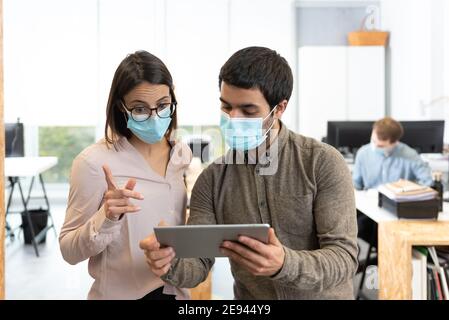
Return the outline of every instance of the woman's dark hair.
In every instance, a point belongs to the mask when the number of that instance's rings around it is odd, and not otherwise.
[[[176,103],[176,98],[173,89],[173,82],[172,77],[166,66],[160,59],[146,51],[137,51],[127,56],[120,64],[115,72],[110,91],[107,106],[106,114],[105,137],[106,141],[116,147],[117,136],[122,136],[128,138],[132,137],[132,132],[128,129],[122,103],[125,95],[138,85],[144,82],[155,84],[168,85],[172,102]],[[177,129],[177,113],[176,108],[172,116],[172,120],[165,136],[169,138],[173,129]]]
[[[286,60],[275,51],[264,47],[248,47],[238,51],[232,55],[220,70],[219,79],[219,89],[223,81],[230,85],[245,89],[258,88],[262,93],[269,104],[271,109],[283,100],[289,100],[291,96],[293,88],[293,77],[291,69]]]

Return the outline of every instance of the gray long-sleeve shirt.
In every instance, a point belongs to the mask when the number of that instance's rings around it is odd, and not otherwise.
[[[284,247],[285,255],[284,265],[278,274],[273,277],[253,276],[241,266],[231,261],[231,270],[235,280],[234,291],[235,299],[354,299],[352,282],[357,266],[357,231],[354,195],[350,172],[342,156],[330,146],[294,133],[281,124],[277,140],[278,148],[277,169],[274,174],[262,174],[263,164],[212,164],[200,175],[193,189],[188,224],[217,224],[268,223],[273,227],[277,236]],[[168,283],[181,287],[194,287],[205,280],[215,259],[175,259],[169,271],[162,279]],[[224,158],[229,158],[230,152]]]

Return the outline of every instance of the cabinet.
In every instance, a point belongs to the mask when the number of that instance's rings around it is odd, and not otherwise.
[[[319,139],[326,136],[327,126],[327,121],[362,120],[376,120],[385,116],[385,48],[379,46],[361,47],[339,46],[307,46],[299,48],[298,57],[299,133]]]
[[[449,245],[449,221],[438,221],[391,221],[379,223],[378,233],[379,243],[378,263],[379,285],[379,299],[398,300],[408,300],[412,299],[412,246],[432,246]]]

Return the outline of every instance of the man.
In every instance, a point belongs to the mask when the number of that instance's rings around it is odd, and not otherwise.
[[[362,190],[376,188],[380,185],[396,181],[400,179],[407,179],[425,185],[430,186],[432,182],[431,170],[427,163],[423,161],[415,150],[403,143],[399,141],[403,134],[403,126],[398,122],[390,117],[386,117],[374,123],[371,138],[371,143],[360,148],[356,155],[355,164],[353,172],[353,181],[355,189]],[[377,248],[377,224],[368,217],[358,211],[357,218],[359,237],[373,246]]]
[[[264,47],[249,47],[236,52],[224,65],[220,72],[219,81],[222,116],[221,129],[231,149],[225,156],[205,169],[196,182],[192,194],[188,224],[213,224],[266,223],[271,225],[268,244],[246,237],[241,236],[238,242],[225,241],[222,246],[223,253],[229,257],[234,280],[234,294],[236,299],[353,299],[352,281],[357,268],[356,215],[354,196],[350,173],[342,156],[332,147],[289,131],[280,120],[287,106],[293,87],[293,76],[286,60],[274,51]],[[161,248],[152,234],[140,243],[152,271],[166,282],[179,287],[194,287],[205,280],[215,259],[175,259],[173,248]],[[238,153],[243,154],[243,164],[235,163]]]
[[[353,174],[354,187],[359,190],[375,188],[383,184],[396,181],[400,179],[405,179],[429,186],[432,184],[432,180],[431,171],[427,163],[423,161],[415,150],[403,143],[399,141],[403,134],[403,129],[400,123],[389,117],[386,117],[374,123],[371,138],[371,143],[364,146],[357,152]]]

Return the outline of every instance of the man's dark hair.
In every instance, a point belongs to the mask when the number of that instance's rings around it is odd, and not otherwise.
[[[222,67],[219,76],[219,89],[221,86],[222,82],[244,89],[258,88],[262,93],[269,104],[271,109],[283,100],[289,100],[293,89],[293,77],[291,69],[286,60],[275,51],[264,47],[248,47],[238,51],[232,55]]]

